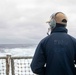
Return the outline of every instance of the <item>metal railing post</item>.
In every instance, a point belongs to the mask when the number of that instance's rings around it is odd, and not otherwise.
[[[6,75],[9,75],[10,69],[10,65],[11,55],[7,55],[6,58]]]
[[[11,74],[14,75],[15,75],[14,70],[14,61],[12,57],[11,60]]]

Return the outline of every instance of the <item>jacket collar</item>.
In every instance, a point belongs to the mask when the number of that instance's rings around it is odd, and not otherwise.
[[[69,31],[64,27],[58,27],[54,28],[51,32],[52,33],[56,33],[60,32],[63,33],[67,33]]]

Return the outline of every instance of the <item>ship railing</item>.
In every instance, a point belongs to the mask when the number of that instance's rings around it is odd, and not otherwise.
[[[13,57],[10,55],[8,55],[4,57],[0,57],[0,75],[37,75],[35,74],[31,71],[30,64],[32,60],[32,56],[27,56],[29,57],[24,56],[26,57],[22,56],[13,56]]]

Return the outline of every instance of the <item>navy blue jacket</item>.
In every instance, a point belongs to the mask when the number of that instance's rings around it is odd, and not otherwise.
[[[33,72],[39,75],[76,75],[75,67],[76,55],[76,39],[71,36],[68,34],[67,33],[67,29],[63,27],[58,27],[54,29],[50,35],[46,37],[42,40],[41,41],[37,47],[37,48],[34,55],[33,59],[31,63],[31,68]]]

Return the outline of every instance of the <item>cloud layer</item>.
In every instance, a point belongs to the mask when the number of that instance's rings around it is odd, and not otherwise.
[[[13,43],[31,43],[31,44],[33,43],[34,44],[39,42],[42,38],[46,36],[46,34],[48,26],[46,23],[46,22],[49,18],[51,14],[58,11],[62,11],[63,12],[67,15],[68,19],[68,26],[67,28],[69,29],[69,33],[74,36],[76,37],[75,31],[76,31],[75,21],[76,17],[75,14],[76,16],[76,9],[75,11],[76,5],[76,1],[74,0],[66,0],[68,1],[64,0],[65,1],[59,0],[51,0],[53,1],[49,0],[1,0],[0,3],[0,41],[1,45],[3,43],[8,43],[6,44]]]

